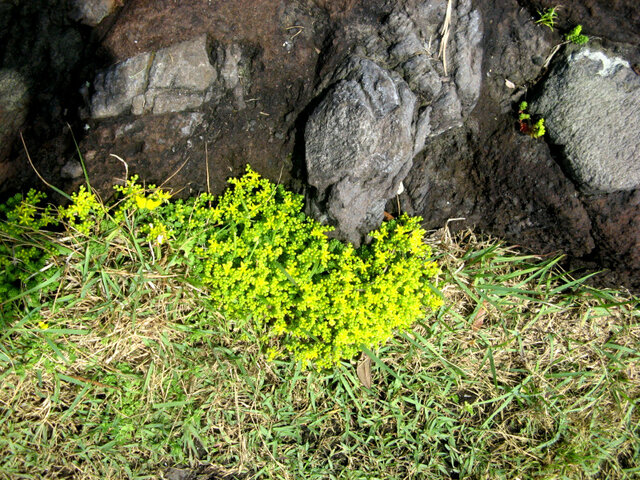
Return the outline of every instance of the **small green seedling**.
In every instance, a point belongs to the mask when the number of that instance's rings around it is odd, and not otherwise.
[[[528,103],[526,101],[522,101],[519,106],[519,128],[520,132],[524,133],[534,138],[538,138],[543,137],[546,132],[544,124],[544,118],[539,118],[535,123],[531,124],[531,115],[527,111],[528,107]]]
[[[539,118],[531,127],[530,133],[529,134],[534,138],[538,138],[543,137],[546,132],[546,130],[544,124],[544,118]]]
[[[539,19],[534,23],[546,26],[552,30],[554,30],[555,22],[557,18],[557,11],[560,7],[556,5],[555,7],[549,8],[542,11],[538,11]]]
[[[589,40],[588,36],[581,34],[582,30],[582,25],[576,25],[570,32],[565,35],[565,41],[573,43],[577,45],[582,45],[586,44]]]
[[[525,120],[529,120],[530,118],[530,114],[525,111],[528,109],[528,104],[526,101],[522,101],[519,106],[519,119],[521,123]]]

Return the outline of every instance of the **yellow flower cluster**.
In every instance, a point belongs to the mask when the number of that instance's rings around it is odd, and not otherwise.
[[[151,211],[156,210],[159,206],[168,201],[172,197],[169,192],[159,189],[154,185],[149,185],[145,187],[137,183],[139,178],[137,174],[129,178],[124,186],[114,186],[114,189],[123,194],[123,201],[119,204],[115,214],[116,219],[122,220],[127,215],[141,210]]]
[[[0,278],[0,315],[3,301],[18,294],[21,287],[28,289],[38,285],[45,281],[50,272],[44,268],[52,254],[46,242],[33,242],[33,235],[40,230],[50,225],[55,225],[59,223],[54,214],[52,206],[41,207],[37,205],[47,197],[44,193],[31,189],[26,196],[19,194],[14,195],[4,204],[0,205],[0,270],[3,274]]]
[[[104,208],[102,204],[98,199],[94,193],[90,192],[82,185],[77,192],[72,194],[72,202],[67,208],[63,207],[59,208],[59,218],[66,221],[68,225],[72,226],[82,233],[88,235],[91,229],[104,214]]]
[[[48,225],[57,223],[55,219],[52,215],[52,209],[50,205],[45,208],[39,208],[37,205],[42,201],[46,199],[46,193],[39,192],[34,189],[30,189],[24,199],[20,193],[11,198],[7,203],[0,208],[1,211],[5,212],[8,224],[9,225],[13,224],[18,230],[28,229],[37,230]]]
[[[342,359],[352,358],[363,346],[373,348],[384,342],[397,330],[405,329],[425,315],[425,308],[437,309],[441,303],[428,284],[438,273],[437,265],[430,258],[431,250],[423,241],[424,232],[419,226],[419,219],[405,217],[386,223],[372,235],[374,242],[357,250],[336,240],[329,240],[325,234],[329,229],[302,214],[303,198],[263,179],[249,168],[244,176],[231,181],[233,187],[221,197],[211,216],[220,226],[210,232],[205,245],[197,252],[203,263],[201,278],[222,310],[235,319],[249,319],[263,332],[265,341],[276,338],[281,352],[321,368],[330,367]]]
[[[141,228],[141,232],[146,233],[146,240],[150,243],[156,245],[162,245],[171,237],[172,233],[165,224],[161,223],[149,223]]]
[[[67,226],[93,238],[124,236],[122,240],[137,242],[136,255],[145,255],[140,247],[145,242],[154,261],[160,258],[186,278],[206,289],[217,308],[241,326],[247,321],[259,331],[264,343],[275,346],[269,353],[271,358],[289,356],[319,368],[330,368],[342,359],[352,358],[364,347],[375,348],[390,338],[396,330],[407,329],[430,309],[438,309],[442,301],[430,286],[439,270],[423,237],[418,218],[403,217],[383,224],[380,229],[371,233],[373,243],[357,248],[326,236],[331,227],[324,226],[303,214],[303,198],[263,178],[248,167],[245,176],[230,180],[231,188],[217,199],[205,193],[189,200],[169,201],[170,194],[152,185],[145,187],[137,183],[136,175],[115,189],[123,195],[112,207],[105,207],[92,191],[82,187],[74,194],[70,205],[59,209],[58,219]],[[23,280],[23,272],[31,272],[46,259],[46,252],[23,249],[18,256],[7,247],[0,251],[0,263],[12,274],[0,295],[9,296],[14,280]],[[34,206],[42,198],[35,192],[22,204],[18,199],[4,211],[14,229],[56,220]],[[106,243],[92,248],[110,248]]]

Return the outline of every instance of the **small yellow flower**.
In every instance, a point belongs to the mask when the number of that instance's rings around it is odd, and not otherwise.
[[[45,330],[49,328],[49,325],[46,323],[42,321],[40,321],[38,322],[38,326],[41,330]]]
[[[161,245],[170,238],[171,232],[164,224],[160,224],[154,225],[153,223],[149,223],[146,227],[146,231],[148,231],[146,239],[150,242],[159,245]]]
[[[143,195],[135,195],[135,201],[138,208],[143,209],[153,210],[157,208],[162,202],[162,200],[156,200],[142,196]]]

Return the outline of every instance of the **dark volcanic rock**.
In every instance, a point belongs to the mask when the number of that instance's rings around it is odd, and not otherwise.
[[[526,137],[519,137],[515,143],[508,137],[493,136],[481,146],[477,146],[472,132],[462,127],[433,142],[414,162],[413,168],[406,180],[406,192],[400,196],[401,205],[409,211],[423,217],[427,228],[438,228],[451,219],[458,219],[450,226],[454,229],[467,225],[475,225],[502,237],[542,253],[571,250],[578,256],[588,255],[594,248],[590,219],[572,183],[563,176],[561,169],[552,158],[545,144]]]
[[[561,149],[552,145],[550,150],[540,143],[517,134],[517,106],[519,101],[534,98],[530,91],[541,89],[537,82],[545,75],[545,65],[554,45],[562,42],[562,34],[569,27],[590,19],[577,13],[584,12],[581,6],[567,8],[572,24],[561,21],[555,32],[535,25],[532,13],[552,5],[539,5],[527,11],[507,1],[479,2],[485,24],[483,80],[482,93],[466,129],[448,139],[442,137],[432,144],[433,156],[429,150],[414,160],[414,167],[406,179],[407,193],[403,198],[407,205],[426,218],[429,226],[438,227],[446,218],[465,217],[466,222],[452,222],[451,227],[475,226],[538,252],[559,250],[584,260],[584,264],[612,268],[612,274],[598,277],[617,284],[638,285],[638,261],[633,252],[640,237],[640,230],[633,218],[637,208],[632,201],[633,195],[618,193],[593,197],[573,187],[573,178],[565,176],[566,164]],[[600,39],[614,55],[623,58],[633,67],[637,62],[638,49],[611,42],[617,33]],[[636,12],[620,22],[620,29],[627,29],[639,19],[637,9],[631,8],[631,2],[622,2]],[[596,9],[609,2],[586,1]],[[608,17],[598,28],[597,33],[606,35],[601,26],[612,20]],[[620,13],[621,4],[613,8],[612,15]],[[446,155],[449,146],[455,153]],[[637,154],[631,161],[638,165]],[[564,54],[561,46],[558,56]],[[595,33],[585,28],[587,34]]]
[[[11,146],[15,140],[18,132],[23,125],[27,117],[29,97],[28,94],[28,88],[22,76],[14,70],[0,70],[0,162],[9,155]]]
[[[482,37],[481,19],[478,11],[471,8],[471,1],[460,1],[455,9],[447,10],[450,5],[445,1],[420,1],[410,0],[395,8],[381,25],[362,25],[346,29],[342,41],[354,45],[358,56],[349,58],[338,65],[334,74],[326,76],[320,87],[331,89],[310,118],[305,131],[305,146],[308,182],[317,189],[311,201],[311,211],[317,218],[337,226],[337,235],[357,243],[382,222],[384,202],[399,191],[400,184],[411,165],[411,159],[432,139],[452,128],[459,127],[475,105],[480,91],[482,50],[479,45]]]
[[[345,70],[349,72],[344,79],[333,86],[309,118],[305,132],[305,146],[308,182],[317,190],[312,202],[312,212],[324,221],[336,226],[336,235],[357,245],[372,230],[378,227],[382,220],[385,201],[396,193],[410,166],[414,148],[413,126],[416,98],[399,75],[385,70],[372,61],[358,57],[351,57]]]
[[[531,111],[543,116],[550,141],[561,147],[561,153],[567,170],[582,189],[591,191],[608,192],[633,189],[640,186],[640,113],[640,76],[633,71],[628,61],[597,48],[586,46],[579,48],[571,48],[557,58],[552,72],[544,82],[540,96],[531,103]]]
[[[22,0],[9,2],[0,2],[0,70],[9,70],[20,76],[27,90],[28,104],[23,112],[17,114],[9,123],[20,124],[19,119],[24,115],[25,120],[20,129],[31,152],[33,161],[42,174],[53,180],[59,180],[59,173],[73,147],[73,142],[68,134],[63,134],[69,123],[78,130],[78,107],[84,103],[78,89],[91,77],[92,69],[104,60],[103,54],[96,49],[96,44],[90,40],[88,28],[71,20],[71,2],[64,0]],[[4,138],[0,150],[0,197],[4,198],[12,192],[27,189],[32,186],[42,188],[26,160],[22,144],[17,133],[11,138]],[[63,187],[65,182],[56,182]]]
[[[630,191],[613,193],[585,198],[585,204],[593,223],[593,235],[597,242],[598,249],[594,257],[598,265],[606,265],[613,270],[614,281],[619,284],[623,284],[636,290],[640,290],[640,189]]]
[[[400,74],[417,97],[418,113],[416,120],[416,142],[414,153],[418,153],[429,139],[437,136],[449,129],[461,126],[477,102],[480,92],[481,81],[482,47],[482,21],[478,10],[472,8],[470,0],[463,0],[456,3],[456,7],[447,12],[448,2],[444,0],[425,1],[421,0],[409,0],[396,5],[381,24],[368,24],[346,27],[341,42],[354,45],[353,50],[359,55],[372,59],[381,65]]]

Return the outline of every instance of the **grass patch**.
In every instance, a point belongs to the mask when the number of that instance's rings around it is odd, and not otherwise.
[[[225,478],[323,479],[562,478],[634,478],[639,472],[640,317],[637,297],[621,292],[594,289],[558,268],[559,258],[526,256],[493,240],[467,233],[451,238],[445,230],[428,239],[442,269],[435,294],[444,298],[444,307],[368,354],[371,359],[371,388],[365,387],[356,373],[356,360],[340,362],[335,368],[315,372],[285,357],[269,361],[262,334],[250,322],[220,316],[208,293],[177,269],[181,251],[170,257],[124,221],[97,237],[87,234],[21,232],[20,241],[34,251],[38,273],[21,279],[24,289],[12,292],[1,305],[0,384],[0,478],[154,479],[171,467],[192,468]],[[16,234],[5,230],[1,241],[15,246]]]

